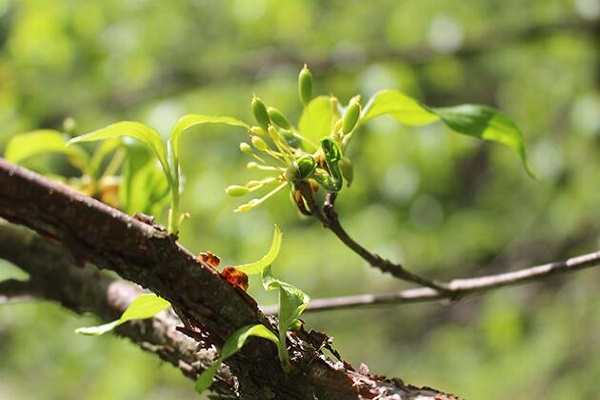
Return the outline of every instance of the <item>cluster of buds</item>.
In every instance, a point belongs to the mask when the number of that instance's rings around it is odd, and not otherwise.
[[[250,169],[268,172],[272,175],[260,180],[252,180],[243,185],[231,185],[226,190],[227,195],[242,196],[266,188],[272,189],[260,198],[255,198],[238,207],[235,211],[248,211],[261,204],[286,187],[290,187],[293,200],[303,214],[311,215],[311,197],[321,188],[328,192],[337,192],[342,190],[344,179],[349,186],[352,179],[352,168],[349,160],[343,156],[343,149],[359,124],[361,115],[360,96],[355,96],[346,108],[342,108],[335,97],[330,98],[332,121],[329,135],[321,138],[318,144],[309,140],[291,124],[282,112],[273,107],[268,107],[254,94],[251,104],[252,111],[256,124],[249,129],[250,143],[244,142],[240,143],[240,150],[254,159],[246,165]],[[312,100],[312,75],[305,65],[298,77],[298,97],[305,108],[310,107]]]

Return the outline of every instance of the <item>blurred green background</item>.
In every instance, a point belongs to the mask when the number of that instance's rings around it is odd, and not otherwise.
[[[367,1],[265,0],[117,0],[0,0],[0,150],[12,135],[38,128],[62,129],[64,119],[73,118],[80,134],[119,120],[140,120],[165,133],[178,118],[187,113],[230,115],[250,121],[250,100],[253,92],[295,119],[300,111],[296,90],[296,75],[305,61],[312,69],[318,94],[334,93],[345,103],[357,92],[366,97],[383,88],[399,89],[434,106],[481,102],[500,108],[522,127],[537,180],[531,180],[508,148],[449,133],[441,124],[411,130],[385,118],[371,122],[350,146],[355,165],[355,184],[337,200],[342,222],[359,242],[421,274],[442,279],[490,274],[594,251],[600,243],[600,195],[596,185],[600,180],[600,3],[596,0]],[[307,327],[328,332],[347,362],[368,364],[373,373],[399,377],[412,384],[432,386],[470,399],[595,398],[600,370],[600,271],[591,270],[526,286],[501,290],[454,304],[428,304],[306,314]],[[369,268],[314,221],[301,218],[284,193],[248,214],[231,213],[243,200],[226,197],[223,190],[228,184],[243,184],[254,175],[245,170],[246,159],[236,148],[246,134],[240,129],[204,127],[184,136],[182,162],[187,181],[181,208],[193,217],[184,223],[180,241],[193,251],[213,250],[227,265],[253,261],[267,250],[275,221],[284,229],[284,245],[273,272],[315,298],[366,293],[385,293],[407,287],[402,283]],[[154,399],[194,397],[192,386],[179,373],[121,339],[74,336],[73,328],[98,322],[91,317],[80,318],[50,303],[5,305],[0,310],[0,399]],[[252,281],[250,291],[263,305],[275,302]],[[1,279],[19,272],[5,262],[0,265]],[[64,159],[52,159],[54,168],[72,174]]]

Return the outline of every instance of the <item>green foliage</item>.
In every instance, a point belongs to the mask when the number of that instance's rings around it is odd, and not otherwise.
[[[184,216],[179,212],[179,203],[181,188],[181,176],[179,156],[180,152],[180,138],[184,131],[196,125],[217,123],[241,127],[248,127],[245,123],[230,117],[207,116],[201,115],[185,115],[172,128],[170,138],[166,145],[162,143],[160,135],[156,130],[140,122],[122,121],[72,139],[67,143],[91,142],[100,140],[124,137],[130,137],[138,140],[147,146],[153,153],[160,164],[171,194],[171,206],[169,212],[168,226],[169,232],[177,234],[179,230],[179,226]],[[129,200],[128,204],[134,204],[134,199],[143,202],[145,207],[139,211],[147,209],[154,209],[162,207],[162,199],[165,192],[161,184],[157,179],[150,160],[144,160],[135,153],[129,153],[138,159],[133,161],[135,168],[128,166],[129,178],[122,198]],[[131,191],[134,181],[138,182],[137,189],[147,188],[141,191]],[[145,186],[140,184],[146,180]],[[149,201],[156,200],[153,204]]]
[[[236,267],[239,270],[249,275],[261,273],[265,268],[269,266],[274,262],[278,255],[281,247],[282,239],[282,233],[279,227],[275,225],[274,233],[271,245],[268,251],[262,258],[255,262],[246,264],[243,264]]]
[[[227,359],[237,353],[243,346],[248,338],[252,336],[263,338],[271,341],[279,346],[279,340],[275,334],[274,334],[263,325],[249,325],[239,329],[230,336],[226,341],[221,351],[221,356],[208,368],[200,375],[195,384],[195,390],[199,393],[201,393],[209,388],[212,383],[212,381],[222,363]]]
[[[278,290],[278,303],[279,307],[278,320],[279,337],[274,334],[263,325],[251,325],[240,328],[229,337],[223,347],[219,359],[203,372],[196,382],[195,389],[200,393],[209,387],[220,365],[227,359],[239,351],[245,343],[248,337],[253,336],[268,339],[277,345],[280,361],[283,369],[287,372],[291,372],[291,366],[286,341],[286,332],[296,327],[300,322],[298,318],[311,300],[304,292],[292,285],[275,278],[271,272],[271,266],[278,255],[281,245],[282,233],[276,224],[272,242],[269,251],[257,262],[241,265],[235,268],[247,274],[257,274],[261,273],[263,286],[266,291]]]
[[[75,333],[92,336],[99,336],[111,331],[120,325],[126,322],[137,319],[143,319],[150,318],[167,308],[170,307],[170,303],[154,294],[142,294],[137,297],[124,312],[119,319],[103,325],[90,327],[84,327],[76,329]]]
[[[443,122],[456,132],[486,140],[494,141],[505,144],[519,155],[527,172],[532,176],[535,176],[527,162],[525,146],[523,136],[516,124],[507,117],[491,107],[478,105],[461,105],[456,107],[438,108],[432,110],[439,115]]]
[[[262,272],[262,280],[265,290],[278,290],[278,302],[279,310],[278,314],[279,342],[278,348],[279,356],[282,366],[288,373],[292,370],[286,345],[286,332],[291,329],[295,329],[301,321],[298,318],[305,309],[310,301],[310,297],[298,288],[290,284],[273,277],[270,266],[267,266]]]
[[[400,122],[409,126],[430,124],[441,120],[455,132],[505,144],[519,155],[527,172],[533,176],[527,161],[523,136],[517,126],[503,114],[488,106],[467,105],[444,108],[430,108],[398,90],[383,90],[373,95],[362,110],[359,95],[354,96],[345,108],[340,107],[338,99],[333,94],[329,97],[319,96],[309,101],[308,91],[312,92],[312,76],[308,77],[309,70],[305,64],[299,76],[299,93],[304,107],[296,130],[279,110],[267,106],[254,95],[251,102],[252,111],[258,126],[249,128],[252,146],[240,145],[241,151],[252,156],[259,162],[250,164],[249,168],[256,169],[258,165],[263,170],[269,170],[275,173],[269,180],[252,181],[244,186],[234,185],[227,187],[226,193],[233,196],[242,196],[265,186],[277,186],[261,198],[255,198],[237,208],[236,211],[248,211],[263,203],[285,187],[284,183],[288,183],[292,193],[292,197],[301,212],[305,214],[311,214],[310,206],[313,202],[313,187],[307,189],[312,181],[328,192],[339,192],[343,187],[344,176],[353,177],[352,162],[347,156],[343,164],[344,174],[340,166],[344,153],[359,126],[377,117],[388,115]],[[278,122],[272,125],[268,109]],[[268,134],[269,142],[264,139],[266,130]],[[321,143],[319,149],[315,142]]]

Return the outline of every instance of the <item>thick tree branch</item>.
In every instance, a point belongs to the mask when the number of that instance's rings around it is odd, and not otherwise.
[[[136,296],[143,292],[139,286],[109,277],[90,265],[79,267],[74,264],[72,255],[59,243],[44,239],[31,230],[0,220],[0,256],[14,264],[30,275],[28,281],[8,280],[0,283],[0,300],[4,295],[10,299],[22,288],[28,300],[52,300],[77,313],[90,312],[99,317],[102,322],[107,322],[117,319]],[[214,349],[204,349],[197,351],[199,343],[175,329],[182,322],[171,312],[163,312],[150,319],[134,321],[123,325],[117,329],[116,333],[129,339],[145,350],[154,353],[163,359],[181,370],[184,375],[193,379],[208,365],[214,360],[215,353]],[[222,368],[212,389],[221,396],[233,396],[233,378],[227,368]],[[26,300],[19,295],[17,300]]]
[[[59,184],[51,182],[31,172],[0,159],[0,216],[12,222],[27,226],[46,236],[62,242],[79,264],[92,264],[100,268],[114,271],[124,278],[140,284],[168,300],[186,323],[187,332],[196,338],[202,337],[205,346],[220,346],[231,333],[247,324],[261,323],[272,329],[276,325],[260,312],[255,302],[246,293],[231,286],[215,271],[178,244],[175,237],[169,235],[159,227],[146,224]],[[450,399],[455,397],[427,388],[415,388],[398,380],[372,376],[358,372],[346,363],[329,359],[320,351],[328,336],[302,330],[287,337],[294,368],[292,374],[286,375],[280,367],[275,347],[266,340],[250,340],[238,355],[230,359],[229,366],[238,383],[239,392],[247,399],[264,399],[275,394],[276,398],[297,399],[360,399],[364,398],[425,399]],[[8,247],[0,256],[9,258],[12,250]]]

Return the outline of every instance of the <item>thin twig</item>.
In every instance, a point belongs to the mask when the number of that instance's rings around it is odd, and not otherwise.
[[[323,209],[323,219],[319,218],[323,223],[325,227],[330,230],[348,247],[362,258],[370,265],[397,278],[405,281],[415,283],[432,289],[447,296],[453,295],[453,291],[448,287],[446,283],[428,279],[407,270],[400,264],[391,262],[391,261],[369,251],[353,239],[342,227],[334,207],[336,197],[336,193],[328,193]]]
[[[0,282],[0,304],[6,304],[27,301],[31,301],[37,299],[36,293],[34,288],[30,281],[25,281],[14,279],[7,279]]]
[[[448,291],[443,292],[427,287],[416,288],[380,295],[369,294],[312,300],[305,311],[311,312],[345,309],[381,305],[418,303],[443,300],[459,300],[466,296],[498,289],[502,287],[513,286],[534,282],[559,274],[568,273],[600,265],[600,250],[578,256],[562,261],[553,262],[510,272],[473,278],[458,279],[448,282]],[[276,312],[276,307],[263,307],[264,314],[272,314]]]

